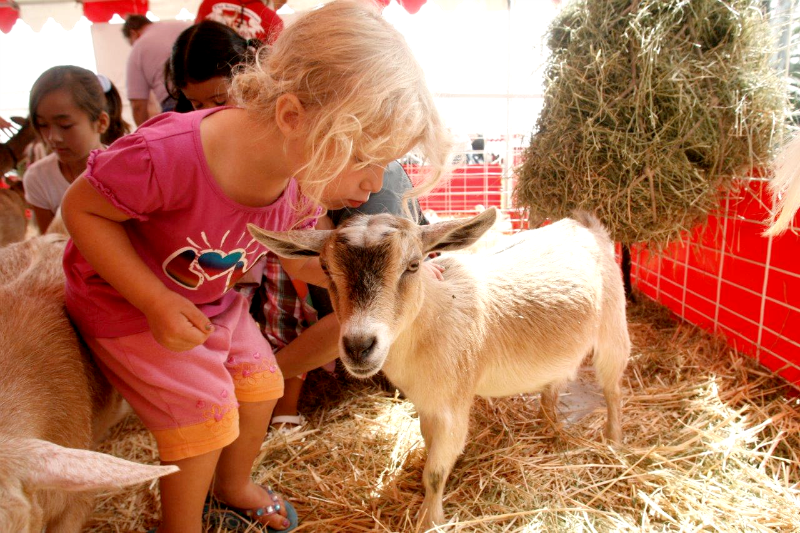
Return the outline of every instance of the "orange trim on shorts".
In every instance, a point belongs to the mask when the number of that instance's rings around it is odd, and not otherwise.
[[[176,461],[205,454],[212,451],[220,449],[234,442],[239,437],[239,414],[235,407],[220,415],[219,420],[214,417],[195,425],[178,428],[151,431],[158,444],[159,453],[161,461]]]
[[[238,401],[243,402],[260,402],[264,401],[275,400],[282,397],[284,392],[284,383],[283,376],[277,365],[273,365],[264,371],[251,373],[246,368],[232,373],[234,385],[235,395]]]

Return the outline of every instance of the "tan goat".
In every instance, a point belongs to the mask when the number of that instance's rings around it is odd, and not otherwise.
[[[124,486],[150,480],[175,471],[176,467],[141,465],[89,450],[124,413],[121,399],[98,370],[75,334],[64,310],[64,278],[61,263],[66,237],[59,235],[46,235],[0,248],[0,409],[0,533],[40,533],[44,527],[48,533],[78,533],[92,510],[95,490]]]
[[[428,455],[422,478],[426,493],[419,517],[425,528],[444,521],[442,498],[445,482],[466,440],[469,411],[475,395],[494,397],[541,391],[541,415],[555,423],[559,387],[575,376],[584,356],[593,351],[597,377],[604,390],[608,411],[606,434],[612,442],[620,441],[621,379],[630,351],[621,274],[614,258],[613,245],[601,224],[592,216],[578,215],[580,221],[565,219],[544,228],[523,232],[498,250],[439,258],[435,261],[446,267],[443,282],[419,271],[423,260],[430,252],[460,249],[473,243],[495,222],[494,208],[475,217],[422,226],[389,215],[355,218],[346,226],[330,231],[267,232],[251,226],[253,236],[284,258],[318,255],[329,277],[331,300],[341,325],[340,354],[347,369],[357,377],[369,377],[382,368],[390,380],[403,391],[416,407]]]
[[[28,223],[26,216],[26,204],[21,182],[11,182],[9,188],[0,188],[0,247],[14,242],[18,242],[24,239]]]

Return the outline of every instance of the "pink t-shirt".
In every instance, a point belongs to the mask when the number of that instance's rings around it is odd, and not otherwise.
[[[251,237],[246,228],[247,223],[277,231],[313,227],[318,211],[311,218],[297,213],[299,189],[295,180],[291,180],[284,192],[273,204],[265,207],[249,207],[237,203],[225,195],[211,174],[202,148],[199,127],[202,119],[220,108],[184,114],[166,113],[149,120],[133,134],[121,138],[104,151],[93,151],[89,158],[85,177],[114,206],[131,217],[123,226],[135,250],[145,263],[169,289],[188,298],[209,316],[214,316],[227,308],[234,296],[230,290],[237,280],[266,253],[266,249]],[[148,325],[145,316],[99,276],[70,240],[65,251],[66,301],[69,314],[83,333],[96,337],[119,337],[147,331]]]

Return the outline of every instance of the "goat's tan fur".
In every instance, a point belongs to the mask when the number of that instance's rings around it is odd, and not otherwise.
[[[472,244],[494,221],[493,209],[468,220],[457,220],[421,227],[386,214],[358,219],[347,227],[328,232],[265,232],[250,228],[254,236],[281,256],[303,256],[317,251],[330,276],[332,301],[341,325],[341,357],[347,368],[357,376],[369,376],[380,369],[415,403],[428,453],[423,478],[426,494],[420,514],[423,527],[443,522],[442,496],[446,479],[466,440],[469,411],[475,395],[492,397],[542,391],[542,415],[555,424],[559,386],[574,378],[584,357],[592,351],[598,380],[603,387],[608,409],[606,434],[613,443],[621,439],[620,419],[621,399],[620,382],[630,351],[622,280],[609,236],[594,216],[578,215],[579,221],[566,219],[544,228],[520,233],[501,248],[472,255],[441,257],[435,261],[446,267],[443,282],[415,269],[417,262],[430,251],[456,249]]]
[[[77,533],[93,509],[94,489],[121,486],[155,478],[175,470],[171,468],[140,465],[95,452],[88,451],[125,412],[122,400],[98,370],[72,328],[64,310],[64,278],[61,262],[66,236],[46,235],[0,248],[0,366],[3,370],[0,382],[0,532],[39,533],[45,526],[48,533]]]
[[[24,195],[21,182],[14,182],[9,189],[0,189],[0,247],[14,242],[18,242],[24,239],[27,226],[27,220],[25,214],[27,205],[24,199]]]

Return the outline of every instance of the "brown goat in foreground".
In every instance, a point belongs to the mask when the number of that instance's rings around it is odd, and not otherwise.
[[[28,224],[26,216],[26,211],[27,205],[24,199],[24,194],[21,181],[10,182],[9,188],[0,188],[0,247],[14,242],[18,242],[24,239]]]
[[[0,248],[0,427],[0,533],[40,533],[44,527],[48,533],[78,533],[93,509],[94,491],[139,483],[174,472],[178,468],[138,464],[89,450],[125,412],[121,398],[101,374],[75,333],[66,315],[64,305],[64,277],[61,263],[66,237],[62,235],[46,235]]]
[[[415,404],[427,450],[427,459],[423,474],[425,498],[419,515],[424,528],[444,522],[442,499],[445,483],[466,439],[470,409],[475,395],[494,397],[541,391],[542,416],[555,423],[559,388],[574,377],[584,358],[593,351],[597,378],[603,388],[608,411],[606,435],[613,443],[621,440],[621,378],[630,353],[622,280],[608,233],[594,217],[581,213],[540,229],[522,232],[500,249],[435,259],[446,268],[442,282],[423,272],[422,261],[430,252],[460,249],[473,244],[493,223],[497,212],[492,208],[474,217],[421,226],[390,215],[362,216],[335,230],[269,232],[250,226],[253,236],[282,257],[318,256],[329,277],[331,299],[340,324],[340,355],[350,374],[365,378],[381,370]]]

